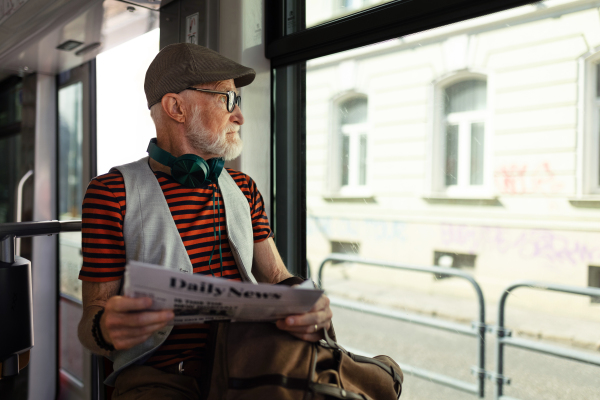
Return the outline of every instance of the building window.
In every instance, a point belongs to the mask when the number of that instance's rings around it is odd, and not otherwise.
[[[458,187],[481,186],[485,184],[485,167],[484,158],[486,142],[485,138],[487,110],[487,85],[485,80],[475,79],[461,81],[448,86],[443,90],[444,98],[444,120],[442,125],[443,133],[443,171],[444,177],[443,181],[446,188],[454,186]]]
[[[368,125],[367,106],[368,104],[366,96],[355,96],[338,103],[337,107],[338,113],[339,129],[337,133],[338,141],[337,139],[339,155],[338,162],[339,173],[337,177],[338,186],[342,195],[347,195],[358,194],[367,184],[367,175]]]
[[[330,241],[331,249],[331,253],[352,255],[357,257],[360,253],[360,243],[356,242],[332,241]],[[348,263],[344,261],[332,261],[331,264],[334,265],[338,265],[347,267],[353,265],[352,263]],[[347,272],[344,267],[343,273],[345,278],[348,278]]]
[[[594,181],[593,185],[594,189],[600,188],[600,139],[599,141],[600,133],[600,64],[596,64],[596,80],[594,112],[598,122],[596,125],[595,134],[595,145],[593,150],[594,154],[593,161],[594,159]]]
[[[580,100],[584,112],[579,114],[578,124],[583,128],[578,131],[577,150],[577,178],[578,184],[576,193],[578,197],[584,197],[589,196],[593,199],[597,199],[600,194],[600,52],[599,52],[581,60],[585,66],[583,74],[580,74],[580,85],[583,89],[583,96]]]
[[[600,288],[600,267],[596,266],[589,266],[588,273],[588,287]],[[592,296],[591,299],[591,303],[600,303],[600,297]]]
[[[600,193],[600,63],[595,65],[595,83],[593,91],[593,108],[592,113],[595,120],[591,142],[589,158],[590,160],[591,171],[589,179],[588,192],[597,194]]]
[[[356,242],[332,241],[330,241],[331,249],[331,253],[345,254],[354,255],[358,255],[360,252],[360,243]]]

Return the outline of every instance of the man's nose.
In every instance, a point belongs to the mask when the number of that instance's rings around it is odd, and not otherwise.
[[[230,117],[230,121],[238,124],[241,125],[244,123],[244,118],[240,108],[238,105],[235,105]]]

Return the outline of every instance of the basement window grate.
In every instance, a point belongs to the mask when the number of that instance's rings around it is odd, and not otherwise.
[[[475,267],[476,255],[472,254],[466,254],[453,252],[439,251],[434,251],[433,263],[435,266],[439,266],[449,268],[462,269],[473,270]],[[440,279],[449,278],[450,276],[442,274],[435,274],[435,280]]]
[[[589,266],[588,269],[588,287],[600,288],[600,266]],[[600,303],[600,296],[592,296],[591,299],[591,303]]]

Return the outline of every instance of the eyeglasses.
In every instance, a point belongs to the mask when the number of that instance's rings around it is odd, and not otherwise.
[[[227,109],[230,113],[233,112],[235,104],[236,105],[241,108],[241,96],[237,95],[234,91],[230,91],[224,92],[205,89],[201,89],[192,87],[187,87],[186,90],[192,90],[209,93],[225,95],[227,98]]]

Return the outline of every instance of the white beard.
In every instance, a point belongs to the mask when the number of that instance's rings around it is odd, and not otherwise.
[[[239,156],[243,147],[243,143],[239,135],[239,125],[232,123],[228,124],[222,131],[216,134],[208,130],[200,116],[200,110],[196,108],[190,121],[190,127],[186,133],[186,137],[194,149],[205,154],[212,154],[222,158],[226,161],[233,160]]]

